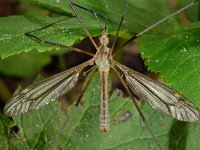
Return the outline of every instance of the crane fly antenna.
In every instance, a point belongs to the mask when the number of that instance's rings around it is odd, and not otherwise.
[[[112,66],[113,70],[116,72],[118,77],[128,93],[131,98],[131,99],[135,106],[140,116],[146,127],[149,132],[150,135],[156,143],[159,149],[162,150],[163,150],[163,149],[160,143],[155,136],[152,130],[145,117],[141,111],[135,99],[135,98],[129,89],[129,88],[120,74],[114,66]]]
[[[124,10],[121,17],[120,22],[118,26],[118,28],[116,34],[114,38],[113,44],[112,45],[110,55],[111,53],[110,57],[112,57],[112,54],[115,47],[116,42],[118,37],[119,31],[123,22],[125,16],[128,6],[128,0],[126,0],[125,7],[124,5]]]
[[[91,35],[85,24],[79,15],[75,8],[74,8],[72,3],[71,2],[70,0],[69,3],[68,3],[75,15],[79,21],[82,26],[84,30],[87,34],[94,47],[95,47],[97,51],[98,47]]]
[[[96,18],[103,32],[103,30],[104,30],[102,26],[102,24],[97,15],[95,11],[94,12],[95,18]]]
[[[133,40],[137,38],[147,32],[151,30],[160,24],[164,22],[174,16],[188,8],[194,5],[198,0],[193,0],[192,2],[185,6],[179,9],[173,13],[167,16],[151,25],[147,28],[135,35],[134,35],[123,44],[122,45],[121,47],[125,46],[127,44]]]
[[[52,147],[59,138],[70,120],[70,119],[73,115],[75,111],[75,109],[79,106],[80,102],[88,87],[94,77],[97,72],[97,70],[96,68],[86,83],[81,93],[76,101],[76,102],[73,108],[72,109],[72,110],[67,118],[63,124],[60,129],[57,133],[52,141],[48,146],[48,150],[51,150]]]

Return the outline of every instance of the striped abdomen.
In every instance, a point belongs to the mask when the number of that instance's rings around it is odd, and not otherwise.
[[[103,132],[107,132],[109,129],[110,121],[109,117],[108,102],[108,76],[109,72],[107,71],[102,71],[101,69],[100,73],[101,85],[101,97],[100,112],[100,131]]]

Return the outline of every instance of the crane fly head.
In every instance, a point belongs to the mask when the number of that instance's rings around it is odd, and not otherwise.
[[[100,44],[103,45],[107,46],[109,43],[108,30],[106,27],[106,25],[102,30],[102,36],[100,38]]]

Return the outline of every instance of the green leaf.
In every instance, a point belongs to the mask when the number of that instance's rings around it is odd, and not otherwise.
[[[75,111],[70,120],[68,126],[64,130],[56,145],[53,145],[54,149],[61,147],[64,149],[126,149],[140,149],[142,144],[144,150],[147,149],[157,149],[156,145],[148,133],[132,102],[128,99],[125,99],[119,96],[119,92],[114,92],[112,95],[109,103],[111,116],[110,114],[111,122],[110,131],[107,133],[101,133],[99,130],[99,110],[100,104],[99,81],[99,74],[92,82],[83,98],[82,103]],[[54,139],[57,132],[69,115],[73,108],[69,108],[67,115],[61,112],[58,103],[53,103],[43,108],[14,118],[15,123],[17,124],[20,130],[19,136],[27,139],[26,143],[21,141],[22,140],[16,139],[15,142],[16,148],[21,150],[26,149],[46,149],[49,143]],[[143,109],[148,121],[152,127],[155,135],[163,145],[167,146],[169,133],[172,121],[170,117],[163,116],[163,115],[155,111],[151,108],[144,105],[140,108]]]
[[[140,45],[142,52],[143,57],[145,60],[145,64],[148,65],[149,70],[152,70],[159,73],[166,83],[172,87],[173,87],[182,93],[196,104],[196,106],[200,108],[200,103],[199,99],[200,95],[200,82],[199,84],[200,78],[200,60],[199,56],[200,52],[200,23],[195,24],[191,25],[180,31],[168,34],[164,34],[160,35],[156,34],[152,34],[146,35],[139,39]]]
[[[23,77],[27,77],[31,76],[31,75],[39,70],[43,67],[51,62],[51,58],[50,55],[42,53],[40,54],[37,52],[28,52],[30,53],[21,54],[9,57],[2,60],[1,58],[0,61],[0,72],[8,76]],[[34,58],[35,59],[30,59],[30,58]]]
[[[171,3],[167,0],[160,1],[154,0],[148,1],[150,0],[145,0],[135,1],[131,0],[128,5],[128,9],[125,18],[124,28],[128,29],[130,33],[131,32],[135,32],[133,33],[139,32],[148,27],[148,26],[164,17],[175,11],[175,9],[171,7],[172,3]],[[122,0],[118,0],[117,3],[113,3],[113,1],[109,1],[105,0],[97,1],[89,0],[73,0],[72,2],[89,9],[92,10],[101,15],[116,23],[119,23],[121,15],[123,11],[125,3],[126,2]],[[38,7],[44,7],[47,9],[52,10],[52,7],[56,7],[56,11],[58,9],[62,12],[66,11],[66,15],[70,16],[68,13],[72,12],[71,8],[67,5],[68,1],[64,0],[51,0],[53,1],[45,0],[31,0],[27,2],[37,4]],[[155,28],[156,33],[157,32],[159,31],[163,32],[172,31],[180,28],[179,27],[180,22],[178,22],[175,18],[171,18],[169,22],[166,22]],[[198,14],[198,9],[197,5],[190,8],[186,11],[188,12],[192,12],[194,18],[194,15]],[[190,0],[182,0],[180,6],[177,7],[182,7],[191,2]],[[88,17],[89,13],[86,12],[88,11],[82,11],[81,16],[82,17],[86,15]],[[80,11],[80,8],[74,7],[79,11]],[[195,20],[198,20],[197,16]],[[165,28],[165,30],[162,29]]]
[[[28,0],[30,1],[25,0],[21,0],[21,2],[23,2],[27,4],[27,3],[32,5],[36,5],[35,6],[43,8],[47,10],[55,12],[59,14],[63,14],[66,15],[66,14],[70,15],[71,13],[71,11],[69,11],[65,8],[68,8],[66,7],[67,5],[67,1],[65,0]]]
[[[188,132],[187,137],[187,141],[186,150],[194,149],[194,150],[199,148],[200,146],[200,142],[199,144],[198,140],[200,137],[200,122],[196,122],[194,123],[189,125],[188,131],[186,132]]]
[[[36,17],[14,16],[6,18],[0,18],[0,57],[4,58],[9,56],[18,54],[24,52],[28,52],[32,50],[36,49],[40,52],[48,51],[57,49],[56,50],[60,49],[60,48],[53,46],[48,46],[44,44],[41,44],[31,39],[24,35],[24,33],[36,29],[43,27],[48,24],[57,21],[61,19],[61,18],[38,17]],[[48,30],[44,30],[41,32],[36,32],[38,33],[34,34],[42,39],[45,39],[51,41],[68,45],[71,45],[76,41],[84,38],[85,36],[80,28],[80,26],[76,19],[70,19],[65,22],[58,24],[55,26]],[[93,23],[95,27],[96,25],[95,24]],[[15,24],[15,26],[12,25]],[[62,28],[65,27],[67,28]]]
[[[117,150],[130,149],[136,150],[143,149],[143,150],[158,149],[156,144],[152,139],[138,113],[130,99],[123,98],[120,96],[120,92],[114,91],[109,102],[111,124],[110,127],[110,131],[106,133],[101,133],[99,130],[99,110],[100,104],[99,75],[97,75],[92,82],[82,100],[82,104],[77,108],[75,110],[61,136],[53,147],[53,149],[63,148],[64,149],[94,149],[98,150],[103,149]],[[73,106],[69,107],[67,114],[61,112],[60,105],[56,102],[54,102],[38,110],[36,110],[14,118],[15,123],[19,128],[18,138],[11,140],[16,149],[24,150],[27,149],[47,149],[48,144],[50,144],[55,137],[56,134],[65,121],[70,115]],[[173,145],[175,142],[175,145],[186,146],[190,149],[190,145],[193,141],[194,135],[197,140],[200,136],[198,128],[198,123],[194,123],[187,127],[189,134],[187,138],[187,130],[180,131],[171,129],[172,121],[171,117],[168,117],[154,110],[145,104],[141,103],[140,108],[145,115],[156,137],[165,149],[168,149],[170,144]],[[188,141],[186,145],[180,137],[186,137]],[[176,128],[179,129],[183,125],[175,123]],[[192,131],[194,126],[196,130]],[[20,139],[27,139],[23,141]],[[193,145],[192,147],[198,147]]]
[[[60,48],[53,46],[49,46],[36,42],[24,35],[24,33],[43,27],[51,23],[59,20],[64,18],[51,17],[33,16],[11,16],[13,17],[0,18],[0,57],[4,58],[6,57],[24,52],[27,52],[36,49],[41,52],[52,50],[59,50]],[[129,31],[129,33],[135,33],[141,31],[147,27],[151,24],[163,17],[171,13],[172,11],[168,6],[168,1],[159,2],[155,0],[150,2],[144,0],[138,2],[130,1],[125,20],[125,24],[121,27]],[[66,19],[67,20],[57,24],[43,31],[34,33],[38,37],[42,39],[64,44],[68,45],[72,45],[76,42],[86,37],[86,35],[83,31],[77,19],[73,18]],[[74,2],[93,10],[102,15],[105,16],[112,21],[107,24],[112,26],[108,28],[111,33],[117,29],[117,27],[115,24],[115,28],[112,27],[114,22],[118,24],[122,13],[125,2],[120,0],[118,3],[109,2],[104,0],[94,3],[90,0],[87,1],[74,1]],[[84,20],[86,25],[91,32],[92,36],[96,36],[101,34],[100,26],[93,14],[83,10],[77,8],[77,10],[81,15]],[[155,28],[154,32],[167,32],[176,30],[180,28],[179,24],[173,17],[168,23],[165,23]],[[47,8],[49,5],[57,7],[64,10],[63,6],[63,2],[66,3],[66,1],[60,1],[60,3],[56,3],[55,1],[38,0],[34,2],[36,2],[39,4],[46,5]],[[101,19],[103,27],[106,21]],[[67,10],[72,11],[68,6]],[[68,17],[73,17],[67,13]]]

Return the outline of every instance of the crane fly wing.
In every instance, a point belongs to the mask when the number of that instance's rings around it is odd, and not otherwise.
[[[50,102],[53,101],[62,95],[67,92],[75,86],[78,80],[79,75],[83,68],[84,68],[89,65],[88,61],[84,63],[72,68],[55,75],[38,82],[31,85],[26,88],[12,97],[12,98],[6,105],[4,109],[4,113],[8,116],[15,116],[32,110],[37,109],[44,105],[46,105]]]
[[[158,110],[177,119],[182,121],[186,121],[190,122],[195,121],[199,119],[199,112],[197,108],[185,97],[178,93],[174,90],[168,87],[167,86],[155,81],[150,78],[139,73],[113,60],[112,64],[116,67],[118,72],[122,73],[124,80],[132,92],[139,98],[148,102],[149,105]]]

